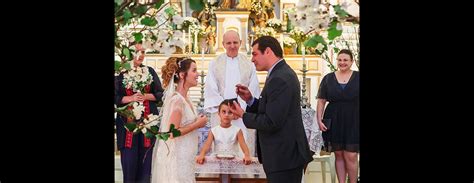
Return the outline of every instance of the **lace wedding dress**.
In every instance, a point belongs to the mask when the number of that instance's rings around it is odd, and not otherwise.
[[[198,149],[198,134],[197,129],[184,135],[165,141],[157,139],[155,147],[153,151],[152,168],[152,183],[195,183],[195,159]],[[169,115],[173,112],[177,112],[181,114],[180,126],[182,127],[194,122],[197,116],[196,110],[183,96],[176,92],[172,92],[175,93],[166,97],[163,108],[163,115],[160,127],[160,131],[169,131]]]

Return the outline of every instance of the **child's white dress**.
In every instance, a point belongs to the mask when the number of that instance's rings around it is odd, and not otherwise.
[[[227,128],[224,128],[219,125],[214,127],[211,130],[214,136],[214,155],[219,155],[242,156],[239,152],[239,147],[237,137],[238,132],[241,130],[240,128],[235,126],[231,126]]]

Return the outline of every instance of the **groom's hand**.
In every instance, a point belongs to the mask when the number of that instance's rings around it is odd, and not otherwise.
[[[248,103],[252,98],[252,95],[247,86],[245,86],[241,84],[237,84],[236,87],[236,91],[237,95],[239,95],[242,99]]]
[[[237,102],[233,101],[233,105],[230,107],[230,111],[233,113],[234,117],[242,118],[244,112],[243,110]]]

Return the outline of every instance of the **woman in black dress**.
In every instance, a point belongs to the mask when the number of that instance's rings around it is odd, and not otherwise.
[[[324,147],[327,152],[335,152],[336,166],[336,171],[339,182],[345,182],[347,175],[349,176],[350,183],[356,183],[357,179],[359,144],[359,72],[350,69],[354,61],[352,53],[348,50],[342,50],[338,53],[337,60],[337,64],[338,70],[324,76],[321,82],[317,98],[317,118],[319,127],[323,132]],[[328,101],[327,108],[325,106]]]

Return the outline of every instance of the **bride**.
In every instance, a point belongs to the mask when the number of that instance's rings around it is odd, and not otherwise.
[[[196,129],[204,126],[208,120],[206,116],[202,115],[198,116],[195,109],[187,95],[189,88],[197,85],[198,74],[195,61],[189,58],[182,58],[170,57],[162,68],[163,85],[165,88],[164,100],[162,112],[163,114],[160,127],[160,131],[164,132],[169,131],[171,123],[182,133],[179,137],[171,137],[166,141],[157,139],[155,147],[153,151],[152,168],[152,183],[182,183],[195,182],[195,159],[198,149],[198,135]]]

